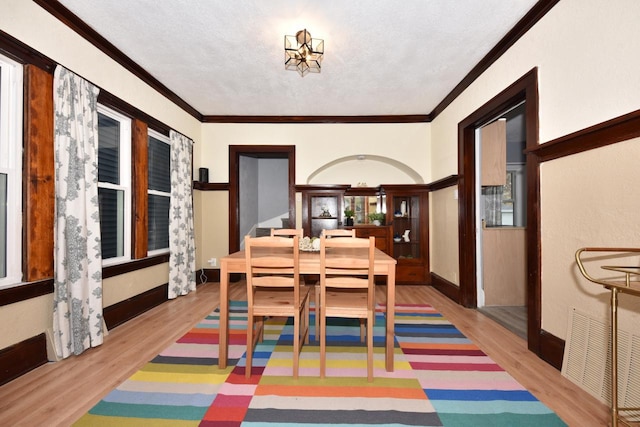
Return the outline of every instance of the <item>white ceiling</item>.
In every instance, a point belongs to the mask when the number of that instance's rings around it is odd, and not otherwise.
[[[443,99],[534,5],[535,0],[196,0],[58,0],[66,7],[187,103],[203,115],[282,116],[337,116],[429,114]],[[303,28],[326,42],[322,73],[300,77],[298,73],[284,70],[284,35],[295,33]]]

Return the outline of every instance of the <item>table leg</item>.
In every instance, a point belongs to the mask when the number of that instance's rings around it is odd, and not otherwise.
[[[394,372],[394,335],[395,313],[395,265],[389,269],[389,272],[387,278],[387,301],[386,324],[386,351],[385,355],[386,367],[387,372]]]
[[[618,298],[618,289],[612,286],[610,303],[611,317],[610,321],[611,323],[611,403],[612,427],[618,426],[618,363],[618,320],[617,316]]]
[[[227,365],[228,347],[228,339],[229,331],[228,326],[229,304],[228,296],[229,276],[226,263],[222,261],[221,265],[220,278],[220,305],[219,328],[219,369],[225,369]]]

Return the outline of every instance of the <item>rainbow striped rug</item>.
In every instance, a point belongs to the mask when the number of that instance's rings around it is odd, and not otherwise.
[[[319,347],[313,339],[304,347],[300,364],[300,378],[293,381],[291,353],[292,331],[291,319],[272,319],[266,323],[264,341],[256,348],[251,379],[245,379],[245,358],[246,302],[231,302],[229,366],[225,371],[217,369],[218,313],[214,312],[109,394],[73,425],[80,426],[192,426],[215,427],[248,426],[372,426],[557,426],[566,425],[551,410],[540,402],[429,305],[397,305],[396,310],[395,371],[389,374],[384,367],[384,317],[378,312],[375,330],[375,378],[373,383],[366,382],[366,349],[359,341],[359,327],[350,320],[332,319],[328,327],[327,378],[319,380]]]

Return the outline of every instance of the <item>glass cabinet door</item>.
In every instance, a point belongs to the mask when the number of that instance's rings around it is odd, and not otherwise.
[[[395,258],[408,260],[415,259],[421,259],[420,236],[420,196],[394,196],[391,201],[393,220],[393,240],[394,238],[393,250]]]
[[[311,196],[310,201],[311,237],[319,237],[323,229],[335,229],[339,227],[340,209],[340,201],[338,196],[326,195],[320,195],[316,196]]]

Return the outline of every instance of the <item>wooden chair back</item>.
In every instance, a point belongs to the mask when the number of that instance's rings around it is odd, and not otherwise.
[[[321,238],[322,236],[331,237],[351,237],[356,238],[355,229],[323,229],[321,234]]]
[[[366,321],[367,351],[367,381],[373,381],[373,328],[375,320],[375,286],[374,277],[375,237],[363,238],[348,237],[332,238],[322,234],[320,248],[320,377],[324,378],[326,371],[326,353],[327,317],[340,317],[360,319],[360,338],[364,342],[364,324]]]
[[[276,228],[272,228],[271,231],[270,236],[273,237],[277,236],[290,237],[297,236],[301,239],[303,236],[303,229],[299,229],[281,228],[280,229]]]
[[[262,339],[264,328],[264,318],[271,316],[285,316],[294,318],[293,361],[293,378],[298,378],[300,351],[304,343],[308,342],[309,326],[308,328],[309,308],[308,302],[309,289],[300,287],[299,258],[299,236],[295,234],[292,238],[277,236],[253,237],[245,236],[245,251],[247,294],[247,349],[246,354],[245,377],[249,378],[251,373],[254,349],[257,341]]]

